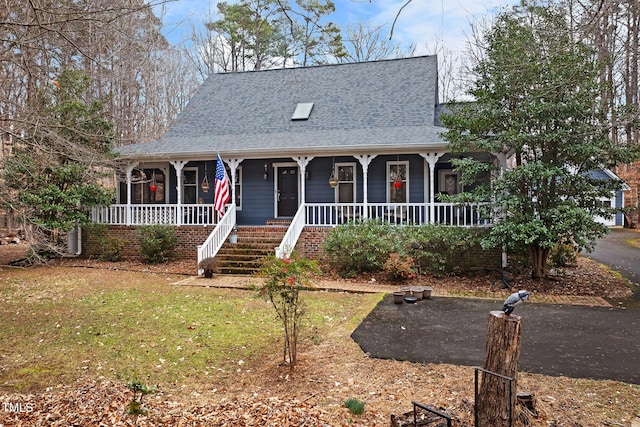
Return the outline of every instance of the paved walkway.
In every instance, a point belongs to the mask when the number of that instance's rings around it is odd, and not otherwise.
[[[195,276],[190,277],[173,284],[179,286],[192,286],[218,288],[250,289],[260,284],[263,279],[251,276],[227,275],[217,275],[212,278],[206,278]],[[356,282],[332,280],[321,280],[317,285],[317,290],[362,293],[391,293],[398,290],[397,286],[386,285],[373,282]],[[608,307],[612,306],[604,298],[591,296],[536,295],[527,302],[538,303]],[[510,292],[486,292],[474,294],[451,292],[435,288],[432,292],[433,297],[468,297],[479,299],[504,300]]]

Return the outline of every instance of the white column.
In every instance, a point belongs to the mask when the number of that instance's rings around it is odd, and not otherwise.
[[[371,162],[378,155],[372,154],[364,154],[355,156],[361,164],[363,171],[363,211],[364,209],[363,215],[365,219],[368,218],[368,168]]]
[[[177,181],[176,185],[177,195],[177,212],[176,225],[180,225],[182,222],[182,175],[181,171],[188,161],[170,161],[169,163],[173,166],[176,171]]]
[[[301,187],[301,195],[300,204],[306,203],[306,168],[308,164],[314,157],[312,156],[299,156],[294,158],[298,165],[299,165],[301,178],[300,177]]]
[[[222,160],[229,164],[231,176],[230,178],[231,184],[231,200],[235,205],[236,195],[236,172],[239,165],[244,159],[234,158],[232,159],[224,159]],[[214,181],[215,183],[215,178]]]
[[[131,207],[132,199],[132,173],[133,169],[137,166],[137,162],[136,164],[131,164],[127,165],[126,170],[127,195],[127,199],[126,204],[127,204],[126,217],[126,221],[127,225],[131,225],[132,217]]]
[[[435,208],[434,204],[435,200],[435,167],[438,161],[445,153],[431,152],[429,153],[419,153],[427,162],[429,166],[429,223],[434,223],[435,215]]]

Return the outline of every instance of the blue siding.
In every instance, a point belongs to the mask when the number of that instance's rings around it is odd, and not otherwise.
[[[242,167],[242,210],[237,211],[237,223],[244,225],[264,225],[267,220],[273,218],[274,208],[274,184],[272,160],[267,161],[269,174],[267,180],[263,180],[264,166],[265,160],[245,160],[241,163]],[[291,161],[291,159],[284,159],[283,161]]]

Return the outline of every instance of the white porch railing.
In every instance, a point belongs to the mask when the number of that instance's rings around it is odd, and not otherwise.
[[[410,224],[415,225],[434,223],[455,226],[488,226],[492,219],[482,215],[480,210],[481,204],[456,205],[449,203],[372,203],[365,204],[361,203],[307,203],[300,207],[292,225],[299,228],[302,223],[306,226],[336,226],[352,220],[376,219],[395,224]],[[116,204],[106,207],[93,207],[91,213],[92,222],[119,225],[145,225],[158,224],[181,225],[216,225],[216,214],[212,204],[177,205],[159,205],[155,204],[137,205]],[[301,210],[305,213],[298,216]]]
[[[301,233],[306,225],[305,220],[305,206],[301,204],[289,227],[280,245],[275,250],[276,257],[281,258],[289,257],[295,246]]]
[[[228,207],[226,212],[212,232],[210,234],[203,244],[198,246],[198,273],[199,275],[203,273],[199,266],[201,261],[206,258],[214,257],[220,249],[226,240],[236,223],[236,205],[231,203]]]
[[[393,224],[416,225],[434,223],[446,225],[471,227],[476,226],[488,226],[491,222],[490,218],[483,216],[480,210],[481,204],[456,205],[449,203],[401,203],[335,204],[307,203],[305,207],[306,211],[306,226],[336,226],[353,220],[376,219]]]
[[[151,225],[156,224],[179,225],[212,225],[216,223],[216,216],[213,204],[189,204],[183,205],[161,204],[115,204],[104,207],[93,207],[91,211],[91,218],[93,222],[116,225]]]

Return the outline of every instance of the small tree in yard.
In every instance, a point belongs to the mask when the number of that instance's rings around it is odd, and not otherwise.
[[[265,283],[260,290],[260,294],[270,301],[284,327],[285,336],[283,354],[283,360],[292,370],[295,366],[297,361],[297,343],[303,317],[305,313],[304,303],[300,296],[300,291],[313,285],[312,277],[320,272],[315,262],[304,258],[283,258],[271,257],[265,261],[259,274],[265,278]]]
[[[609,136],[618,128],[632,125],[631,117],[618,112],[607,114],[600,100],[597,65],[594,52],[587,44],[576,40],[558,6],[541,6],[524,1],[521,6],[498,16],[494,25],[484,36],[485,52],[474,68],[476,79],[469,92],[475,99],[474,103],[451,105],[451,113],[443,116],[443,123],[449,129],[442,135],[450,144],[451,151],[462,154],[481,151],[495,153],[504,160],[509,159],[509,169],[497,172],[497,165],[489,165],[464,156],[452,161],[454,167],[462,172],[462,183],[485,182],[472,191],[450,198],[456,201],[488,201],[488,213],[499,221],[482,241],[484,247],[505,247],[508,251],[519,245],[526,245],[534,278],[544,278],[547,273],[547,259],[552,248],[557,244],[572,244],[581,249],[592,249],[596,240],[606,234],[607,228],[595,220],[594,216],[611,218],[617,211],[599,203],[600,199],[621,188],[621,181],[597,179],[592,172],[601,168],[611,168],[638,158],[638,145],[616,145]],[[493,172],[493,180],[486,179]]]

